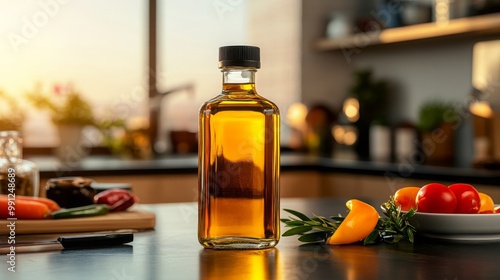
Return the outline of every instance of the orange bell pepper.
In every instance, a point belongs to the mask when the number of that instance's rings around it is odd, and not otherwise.
[[[495,209],[494,210],[495,206],[493,199],[488,195],[484,193],[480,192],[479,191],[480,203],[480,208],[478,213],[494,213]]]
[[[327,239],[326,244],[335,245],[348,244],[360,241],[368,236],[375,228],[378,222],[379,218],[378,212],[376,211],[374,207],[366,203],[356,199],[352,199],[346,202],[346,207],[351,210],[332,236]]]

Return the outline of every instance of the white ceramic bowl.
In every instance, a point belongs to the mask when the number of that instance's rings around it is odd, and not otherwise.
[[[449,214],[425,213],[417,212],[413,218],[417,230],[417,234],[430,238],[462,242],[483,242],[500,241],[500,214]]]

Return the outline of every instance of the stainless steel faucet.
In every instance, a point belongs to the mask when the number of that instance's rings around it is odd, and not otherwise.
[[[161,104],[164,97],[173,93],[181,91],[187,91],[194,95],[194,88],[195,88],[193,83],[189,83],[175,87],[163,92],[156,91],[156,93],[154,96],[150,96],[149,100],[150,122],[150,132],[149,134],[151,145],[155,154],[162,152],[156,148],[156,144],[159,139],[159,130],[161,122],[160,119],[161,115]]]

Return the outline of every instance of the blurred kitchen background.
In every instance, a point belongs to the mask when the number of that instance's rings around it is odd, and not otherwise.
[[[243,0],[107,0],[43,0],[39,1],[1,1],[0,6],[0,62],[0,129],[19,129],[23,131],[26,154],[51,154],[70,135],[59,127],[74,124],[83,127],[80,150],[84,153],[112,153],[130,158],[144,158],[174,154],[196,154],[197,113],[201,103],[220,93],[221,76],[217,66],[218,46],[249,43],[261,47],[262,67],[256,75],[257,92],[278,104],[282,114],[282,146],[284,151],[342,158],[467,166],[495,166],[500,158],[500,0],[379,0],[361,1],[289,0],[285,1]]]

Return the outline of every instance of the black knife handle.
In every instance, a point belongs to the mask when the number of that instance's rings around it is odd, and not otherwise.
[[[115,233],[113,234],[99,234],[95,235],[75,236],[62,236],[57,239],[62,245],[66,249],[84,248],[107,247],[121,245],[127,243],[132,242],[134,238],[133,233]]]

